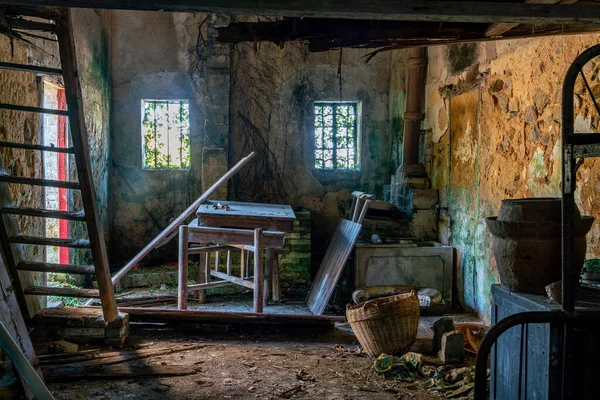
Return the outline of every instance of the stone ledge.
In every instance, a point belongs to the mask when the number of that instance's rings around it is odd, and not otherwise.
[[[32,332],[33,337],[49,339],[50,340],[66,340],[75,343],[101,342],[112,345],[122,345],[129,334],[129,315],[125,313],[119,313],[118,318],[114,321],[110,323],[106,323],[103,317],[102,310],[91,308],[71,308],[64,307],[60,308],[48,308],[38,311],[31,321],[34,328]]]

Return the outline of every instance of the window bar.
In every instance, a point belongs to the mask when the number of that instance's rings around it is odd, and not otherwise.
[[[154,113],[154,163],[154,167],[152,168],[157,168],[157,156],[158,152],[157,137],[157,123],[156,114],[157,116],[156,109],[156,101],[153,101]]]
[[[321,106],[320,111],[320,124],[322,129],[321,142],[321,154],[322,160],[321,169],[325,169],[325,138],[324,140],[325,134],[325,129],[324,114],[325,106]]]
[[[350,170],[350,160],[349,156],[350,150],[349,136],[348,129],[348,120],[350,108],[352,106],[347,106],[345,109],[345,122],[346,144],[345,149],[346,147],[346,168]]]
[[[180,167],[183,167],[183,147],[184,143],[183,138],[183,103],[181,100],[179,103],[179,125],[180,129],[179,146],[179,150],[180,160],[179,158]]]
[[[171,137],[170,114],[170,107],[171,101],[167,101],[166,104],[166,116],[167,122],[166,141],[167,145],[166,154],[166,164],[167,168],[169,168],[171,164],[170,163],[170,141]]]
[[[353,121],[353,146],[352,146],[354,150],[353,153],[354,169],[356,169],[358,165],[357,161],[359,146],[358,148],[357,135],[357,114],[356,105],[354,104],[350,107],[352,107],[353,115],[354,116]]]
[[[333,130],[332,134],[333,136],[332,140],[333,148],[333,155],[332,153],[333,161],[333,170],[337,169],[337,128],[338,130],[337,123],[337,106],[334,102],[332,105],[333,113]]]

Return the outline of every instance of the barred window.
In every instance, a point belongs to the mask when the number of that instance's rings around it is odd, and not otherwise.
[[[189,100],[142,100],[142,116],[143,169],[190,169],[190,136],[189,113]]]
[[[358,103],[338,102],[316,102],[314,106],[315,128],[314,132],[315,142],[315,169],[324,170],[359,170],[359,158],[358,127]]]

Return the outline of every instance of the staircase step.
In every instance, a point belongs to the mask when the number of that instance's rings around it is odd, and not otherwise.
[[[72,147],[66,148],[57,147],[53,146],[47,146],[30,144],[18,143],[12,142],[0,141],[0,147],[11,148],[23,149],[28,150],[35,150],[62,153],[74,154],[74,150]]]
[[[62,76],[62,71],[61,69],[29,65],[10,63],[4,62],[0,62],[0,69],[5,70],[19,71],[39,73],[47,75],[55,75]]]
[[[21,271],[29,271],[44,272],[61,273],[83,275],[95,275],[95,269],[93,265],[79,265],[63,264],[59,264],[36,262],[22,262],[17,265],[17,269]]]
[[[36,107],[18,105],[14,104],[0,103],[0,109],[12,110],[17,111],[29,112],[55,115],[68,116],[68,112],[65,110],[51,109]]]
[[[85,249],[90,248],[90,244],[89,240],[85,239],[70,239],[50,238],[27,236],[18,235],[9,238],[9,243],[28,244],[36,245],[53,246],[76,248],[80,248]]]
[[[0,213],[5,214],[18,215],[33,216],[38,217],[60,219],[76,221],[81,221],[85,222],[85,216],[83,211],[76,212],[53,210],[46,209],[24,208],[12,205],[0,208]]]
[[[31,185],[40,186],[62,188],[69,189],[78,190],[80,187],[78,182],[62,181],[33,178],[19,177],[6,174],[7,173],[1,174],[0,172],[0,182],[5,182],[10,183]]]
[[[89,289],[67,288],[58,287],[36,286],[32,286],[24,290],[25,294],[30,295],[38,295],[61,296],[66,297],[89,298],[99,298],[99,291],[95,289]]]

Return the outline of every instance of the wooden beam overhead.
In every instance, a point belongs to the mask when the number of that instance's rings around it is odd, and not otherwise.
[[[444,22],[546,24],[600,23],[600,4],[548,4],[458,1],[420,0],[284,0],[0,0],[3,4],[27,6],[49,6],[118,9],[158,11],[201,12],[227,12],[254,15],[264,15],[296,17],[394,20]]]
[[[490,26],[486,32],[485,37],[494,37],[501,36],[519,25],[518,23],[495,23]],[[578,0],[526,0],[525,3],[536,4],[554,4],[558,3],[565,4],[573,4]]]

